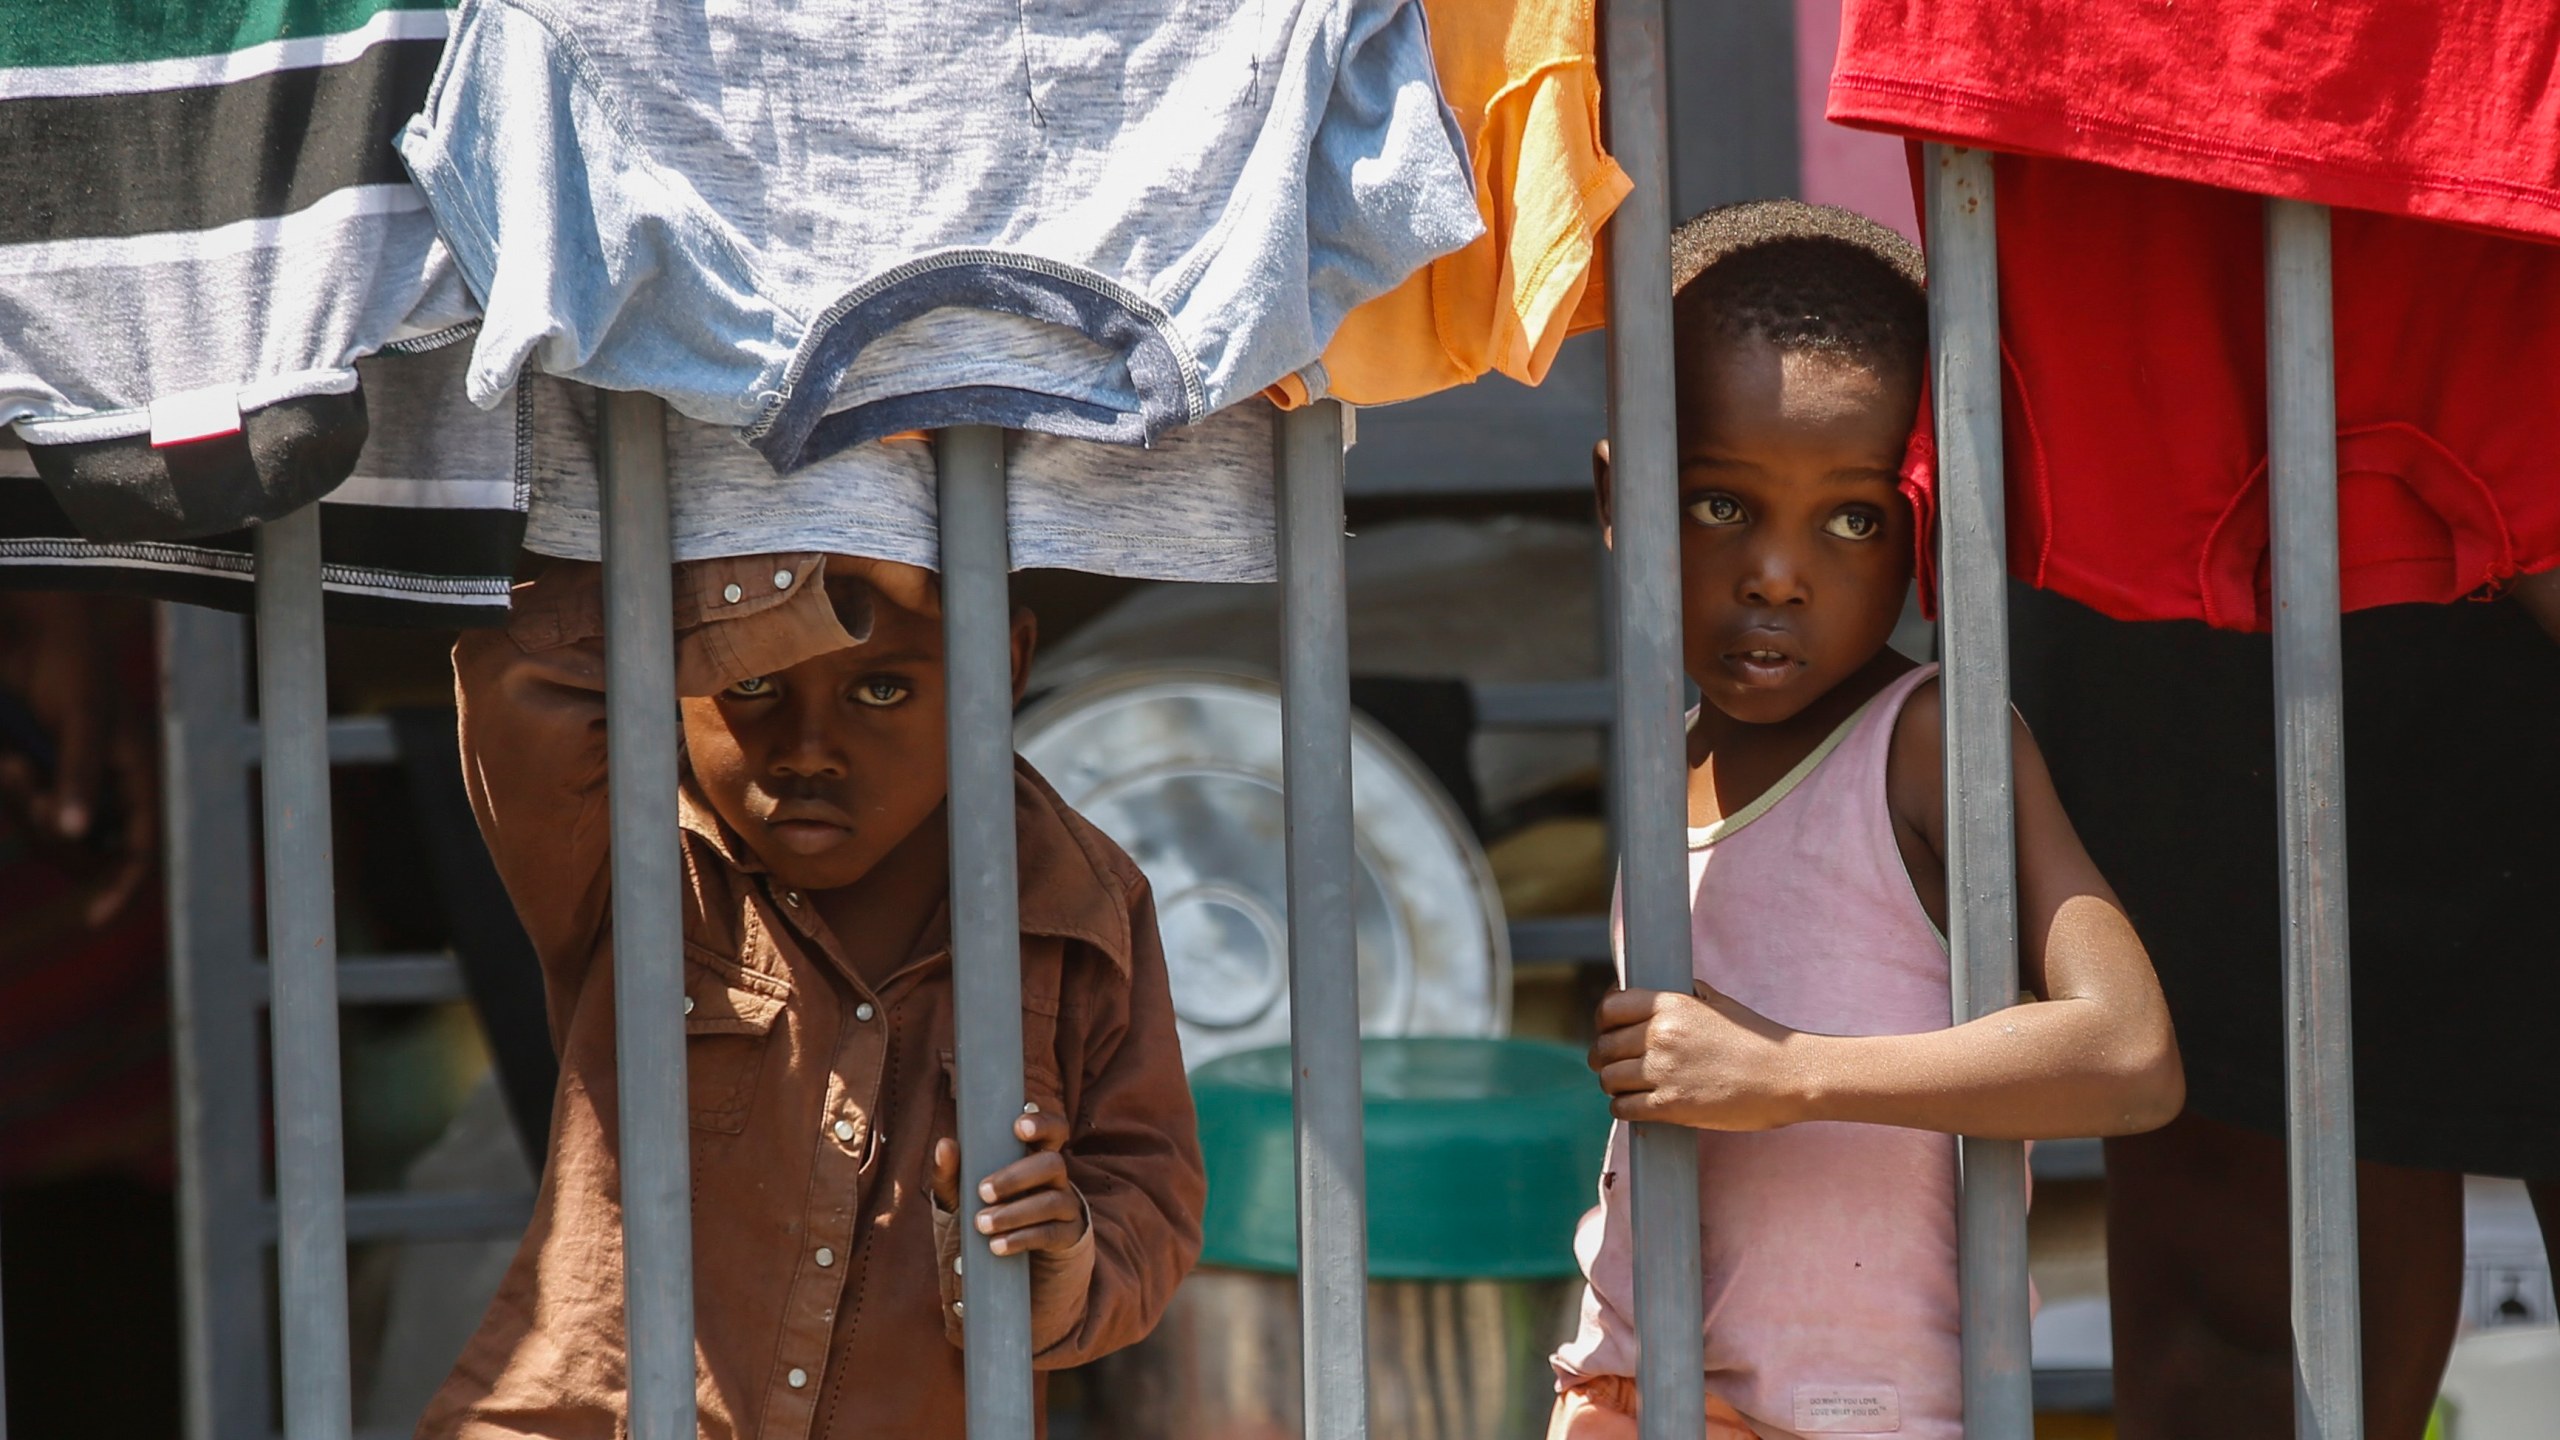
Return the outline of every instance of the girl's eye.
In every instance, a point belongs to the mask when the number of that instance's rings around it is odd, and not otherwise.
[[[886,680],[871,680],[863,683],[855,689],[856,700],[865,705],[883,708],[897,704],[906,698],[910,692],[905,686]]]
[[[1829,519],[1824,527],[1826,533],[1845,539],[1860,540],[1874,537],[1882,528],[1880,518],[1864,511],[1852,510],[1838,513]]]
[[[1688,506],[1688,513],[1702,524],[1720,526],[1738,523],[1743,517],[1742,507],[1734,497],[1721,493],[1706,495]]]
[[[773,688],[771,680],[767,677],[756,676],[743,679],[729,687],[728,694],[738,698],[760,698],[770,694]]]

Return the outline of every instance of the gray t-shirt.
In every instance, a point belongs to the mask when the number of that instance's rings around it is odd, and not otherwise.
[[[465,0],[434,91],[400,145],[487,317],[469,379],[474,400],[492,404],[525,365],[608,389],[651,391],[694,420],[735,427],[782,471],[900,432],[981,423],[1081,439],[1150,444],[1296,372],[1324,394],[1319,354],[1346,312],[1482,230],[1462,137],[1439,96],[1419,0],[1136,0],[1108,5],[1012,0],[804,0],[789,6],[578,5],[563,0]]]
[[[1064,568],[1136,578],[1195,581],[1266,581],[1276,577],[1272,473],[1278,414],[1259,399],[1240,403],[1142,449],[1019,431],[1008,435],[1009,531],[1013,568]],[[675,559],[814,550],[861,555],[939,568],[936,469],[930,441],[875,440],[779,475],[734,429],[689,419],[669,410],[667,434]],[[585,561],[601,558],[592,390],[542,375],[527,379],[532,488],[526,547],[540,553]]]

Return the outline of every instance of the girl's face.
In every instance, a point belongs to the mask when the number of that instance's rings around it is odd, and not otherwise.
[[[1790,719],[1869,662],[1884,646],[1904,606],[1913,563],[1912,516],[1896,485],[1917,402],[1917,380],[1889,377],[1853,357],[1781,349],[1754,337],[1698,347],[1677,376],[1685,668],[1707,702],[1738,722],[1768,724]]]

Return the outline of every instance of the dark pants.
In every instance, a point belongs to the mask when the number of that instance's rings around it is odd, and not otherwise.
[[[2189,1114],[2159,1132],[2107,1142],[2109,1275],[2114,1337],[2116,1416],[2120,1440],[2264,1440],[2293,1434],[2286,1161],[2283,1139]],[[2463,1177],[2458,1173],[2365,1162],[2358,1164],[2366,1435],[2372,1440],[2416,1440],[2423,1434],[2456,1335],[2464,1267]],[[2560,1182],[2530,1186],[2548,1248],[2560,1257]]]
[[[181,1433],[181,1378],[175,1202],[169,1190],[115,1174],[16,1186],[0,1192],[0,1327],[4,1327],[9,1433],[29,1437],[82,1437],[86,1440],[167,1440]]]

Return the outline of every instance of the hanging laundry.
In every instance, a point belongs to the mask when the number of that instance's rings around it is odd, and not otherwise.
[[[2271,623],[2262,202],[2255,196],[2066,161],[2002,155],[1995,162],[2011,573],[2122,620],[2199,619],[2230,630],[2265,630]],[[2453,601],[2560,564],[2560,247],[2366,212],[2332,212],[2342,609]],[[1913,445],[1915,479],[1929,484],[1934,452],[1925,413]]]
[[[1832,121],[1932,140],[2096,162],[2143,173],[2265,194],[2560,239],[2560,113],[2552,82],[2560,64],[2560,5],[2444,3],[2440,0],[2215,0],[2215,4],[2105,4],[2082,0],[1847,0],[1828,113]]]
[[[1148,444],[1314,362],[1345,313],[1481,231],[1459,134],[1437,94],[1418,0],[1059,6],[977,0],[815,1],[789,7],[573,6],[550,0],[466,0],[436,88],[400,144],[472,286],[491,311],[469,376],[474,399],[491,404],[524,364],[604,388],[655,392],[693,419],[736,427],[778,471],[903,431],[985,423],[1090,440]]]
[[[434,0],[210,0],[180,5],[67,4],[57,0],[0,0],[0,364],[0,424],[13,423],[34,469],[84,535],[102,541],[165,541],[213,535],[308,504],[347,477],[365,440],[366,410],[353,361],[389,343],[469,321],[469,298],[390,142],[424,98],[442,51],[448,16]]]
[[[1008,540],[1014,569],[1059,568],[1154,580],[1254,582],[1276,579],[1272,469],[1277,426],[1273,407],[1252,399],[1138,449],[1019,431],[1007,435]],[[741,555],[829,551],[939,568],[937,470],[931,443],[922,437],[872,442],[844,450],[787,475],[777,475],[735,430],[670,413],[667,424],[674,554],[679,562]],[[594,418],[597,391],[538,374],[527,378],[532,479],[526,547],[538,553],[586,561],[602,557]]]
[[[2560,15],[2461,18],[2390,0],[2332,6],[2314,17],[2268,5],[2217,6],[2169,27],[2147,12],[2109,10],[2101,25],[2062,0],[1910,6],[1898,0],[1850,0],[1831,118],[2006,151],[1995,160],[2011,571],[2120,620],[2196,619],[2234,630],[2269,626],[2263,203],[2254,190],[2403,211],[2334,210],[2333,233],[2342,608],[2457,600],[2560,564],[2560,249],[2523,236],[2560,238],[2560,127],[2533,119],[2522,98],[2560,56]],[[2200,86],[2187,113],[2214,113],[2212,142],[2190,125],[2150,130],[2159,98]],[[2454,78],[2428,36],[2472,62],[2457,115],[2443,114]],[[1924,408],[1910,463],[1919,487],[1933,483],[1933,439]],[[2327,17],[2340,10],[2365,17],[2367,32],[2339,32]]]
[[[1418,398],[1496,372],[1531,386],[1541,383],[1564,339],[1607,322],[1598,233],[1633,185],[1602,145],[1593,0],[1426,0],[1433,55],[1444,97],[1468,135],[1484,235],[1351,312],[1324,351],[1321,378],[1326,393],[1368,406]],[[1310,382],[1291,375],[1269,392],[1285,408],[1307,403]]]
[[[420,354],[388,352],[356,362],[370,411],[369,433],[351,476],[320,500],[325,611],[332,622],[445,628],[503,623],[524,530],[528,479],[520,402],[484,412],[464,399],[461,382],[469,347],[457,343]],[[0,432],[0,588],[116,590],[245,613],[254,604],[254,539],[245,529],[186,542],[93,540],[82,535],[39,477],[27,452]]]

